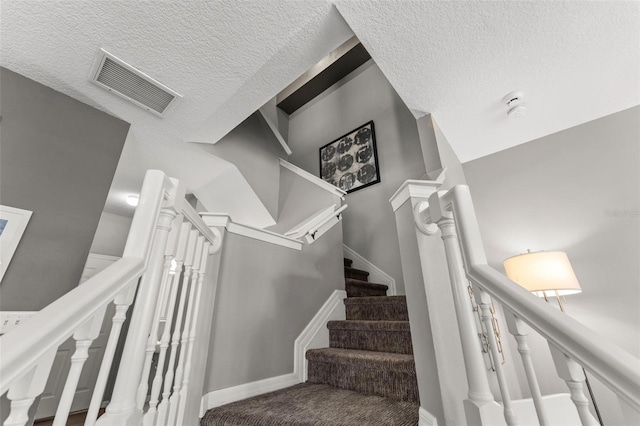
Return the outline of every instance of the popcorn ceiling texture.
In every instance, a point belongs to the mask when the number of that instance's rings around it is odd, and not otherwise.
[[[390,0],[300,0],[107,2],[94,0],[41,2],[2,0],[1,65],[133,124],[120,162],[108,204],[117,204],[114,194],[138,189],[145,169],[158,168],[183,180],[190,189],[204,186],[221,176],[236,176],[234,187],[243,186],[235,173],[222,173],[233,166],[185,141],[215,143],[278,92],[355,32],[406,104],[417,116],[432,112],[459,157],[464,162],[640,104],[640,5],[636,2],[433,2]],[[87,76],[100,46],[185,96],[163,120],[89,83]],[[508,120],[500,98],[512,90],[524,90],[529,111],[523,120]]]

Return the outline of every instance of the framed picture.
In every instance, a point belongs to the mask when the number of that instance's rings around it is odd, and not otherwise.
[[[31,217],[32,213],[31,211],[0,205],[0,281],[1,281]]]
[[[348,193],[361,189],[380,182],[380,177],[376,147],[374,125],[373,120],[325,145],[319,149],[320,163],[320,177],[325,181],[334,185]]]

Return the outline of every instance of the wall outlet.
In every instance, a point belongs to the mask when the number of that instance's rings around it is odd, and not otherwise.
[[[3,334],[18,326],[29,318],[37,313],[37,311],[0,311],[0,334]]]

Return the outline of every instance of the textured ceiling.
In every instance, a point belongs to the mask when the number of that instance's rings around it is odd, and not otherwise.
[[[461,160],[467,161],[640,104],[640,4],[636,2],[458,2],[338,0],[168,1],[47,1],[2,0],[0,12],[2,49],[0,58],[2,65],[133,124],[108,201],[114,211],[122,194],[137,191],[145,169],[159,168],[184,180],[190,190],[197,190],[222,175],[228,175],[229,164],[208,154],[187,140],[213,144],[329,52],[355,33],[416,117],[431,112]],[[99,48],[105,49],[185,96],[165,118],[158,118],[87,82],[88,74]],[[500,98],[512,90],[524,90],[529,111],[522,120],[508,120]]]

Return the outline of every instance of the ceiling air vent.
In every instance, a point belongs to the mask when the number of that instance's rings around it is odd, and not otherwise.
[[[182,96],[140,71],[104,50],[101,48],[96,64],[91,73],[90,79],[96,84],[128,100],[154,114],[162,116],[175,101]]]

